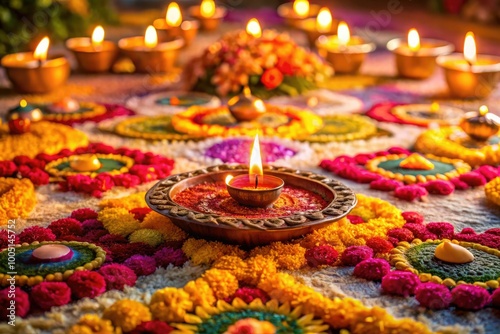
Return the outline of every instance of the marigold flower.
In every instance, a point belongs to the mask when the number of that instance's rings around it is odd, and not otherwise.
[[[228,271],[224,270],[216,269],[210,269],[203,274],[202,277],[210,286],[214,294],[217,299],[223,299],[227,298],[235,293],[239,286],[237,278]]]
[[[140,302],[128,299],[124,299],[116,302],[108,308],[103,312],[103,318],[111,321],[115,327],[119,327],[125,332],[131,331],[143,322],[152,320],[152,316],[149,308]]]
[[[185,314],[193,310],[193,303],[190,299],[190,295],[182,289],[168,287],[157,291],[152,295],[150,306],[151,312],[155,319],[168,322],[177,322],[184,321]]]

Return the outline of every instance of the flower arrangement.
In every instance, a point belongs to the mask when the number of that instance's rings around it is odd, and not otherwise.
[[[0,161],[0,177],[20,177],[29,179],[36,185],[42,185],[47,184],[51,181],[58,181],[61,191],[72,191],[85,193],[97,197],[101,197],[102,193],[116,186],[131,188],[143,183],[153,181],[168,176],[173,168],[174,161],[168,158],[148,152],[123,148],[116,149],[110,146],[100,143],[93,143],[85,147],[80,147],[73,150],[66,149],[54,154],[41,153],[32,158],[25,156],[16,156],[10,161]],[[120,167],[118,169],[100,173],[82,173],[74,171],[61,171],[59,167],[67,163],[72,156],[92,153],[100,157],[120,163]]]
[[[221,96],[230,96],[240,93],[245,86],[249,87],[253,94],[262,98],[267,98],[277,95],[297,95],[314,88],[333,74],[333,70],[314,54],[297,45],[288,35],[271,30],[264,30],[261,37],[255,37],[243,31],[228,33],[218,41],[207,48],[201,56],[191,61],[186,69],[188,80],[194,90],[206,92]]]
[[[471,172],[471,166],[461,160],[434,156],[430,155],[421,156],[399,147],[393,147],[387,150],[366,154],[358,154],[354,156],[340,156],[332,160],[323,160],[319,166],[344,178],[361,183],[368,183],[371,189],[389,192],[393,192],[396,197],[408,201],[419,199],[429,194],[450,195],[456,190],[461,190],[484,185],[488,181],[500,175],[500,170],[495,167],[484,165]],[[400,167],[400,163],[415,157],[420,157],[426,163],[431,163],[432,167],[430,170],[420,170],[418,166],[414,168],[404,169]]]
[[[42,121],[31,124],[31,131],[20,135],[10,135],[7,124],[0,124],[0,160],[10,160],[17,156],[23,155],[32,158],[39,154],[55,154],[60,151],[66,149],[73,150],[77,148],[88,144],[87,136],[82,132],[65,125]]]
[[[500,176],[490,181],[485,187],[485,194],[487,199],[493,203],[499,206],[500,206]]]
[[[0,177],[0,225],[7,225],[9,219],[16,219],[20,217],[26,218],[34,208],[37,202],[36,195],[33,183],[27,179],[21,179],[23,180]]]

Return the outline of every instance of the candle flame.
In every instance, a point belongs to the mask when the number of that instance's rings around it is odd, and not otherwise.
[[[318,14],[316,21],[316,27],[319,33],[327,33],[331,31],[332,23],[332,15],[329,9],[325,7],[323,7]]]
[[[23,108],[27,106],[27,101],[24,99],[22,99],[19,103],[20,107]]]
[[[225,179],[225,183],[226,185],[229,184],[230,181],[234,178],[233,176],[229,174],[230,175],[227,175]]]
[[[412,52],[417,52],[420,48],[420,38],[417,30],[413,28],[409,30],[408,35],[408,46]]]
[[[246,32],[250,35],[256,38],[260,38],[262,34],[262,32],[261,27],[259,22],[256,18],[252,18],[248,23],[246,27]]]
[[[310,9],[310,5],[308,0],[295,0],[293,4],[293,10],[297,16],[302,17],[307,17],[309,14]]]
[[[349,28],[346,22],[342,21],[341,21],[338,26],[338,30],[337,34],[339,43],[341,46],[347,46],[350,40],[350,33]]]
[[[167,9],[166,16],[166,21],[168,26],[174,27],[178,27],[181,25],[182,21],[182,14],[180,10],[179,5],[175,2],[171,2],[173,3],[170,3]]]
[[[153,48],[157,46],[158,40],[156,29],[154,27],[150,25],[147,29],[145,33],[145,37],[144,42],[145,42],[145,46],[149,48]]]
[[[431,112],[438,112],[440,108],[440,107],[439,103],[435,102],[434,101],[431,105],[430,110],[431,108]]]
[[[95,27],[95,28],[93,31],[91,39],[93,48],[94,47],[98,47],[101,46],[104,39],[105,33],[103,27],[99,25],[100,26]]]
[[[214,0],[204,0],[201,2],[200,9],[200,15],[205,18],[210,18],[214,16],[216,11],[216,8]]]
[[[489,111],[488,107],[485,105],[481,105],[479,109],[479,113],[481,116],[485,116]]]
[[[476,62],[476,46],[473,32],[468,32],[466,35],[464,43],[464,57],[467,62],[472,65]]]
[[[34,52],[34,58],[41,61],[45,61],[47,58],[48,49],[50,44],[50,41],[48,37],[44,37],[39,43]]]
[[[266,110],[265,104],[264,104],[263,100],[259,99],[258,99],[253,102],[254,109],[255,108],[257,111],[261,112],[265,112]]]
[[[250,176],[254,175],[261,176],[263,175],[263,171],[261,155],[258,134],[256,134],[253,145],[251,153],[249,174]]]

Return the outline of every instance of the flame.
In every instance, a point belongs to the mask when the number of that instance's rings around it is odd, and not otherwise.
[[[420,47],[420,38],[417,30],[413,28],[409,30],[408,35],[408,46],[411,51],[415,52],[419,51]]]
[[[230,181],[234,178],[233,176],[229,174],[230,175],[227,175],[225,179],[225,183],[226,185],[229,184]]]
[[[264,102],[260,99],[258,99],[253,102],[253,105],[257,111],[261,112],[265,112],[266,110],[266,108]]]
[[[293,4],[293,10],[297,16],[302,17],[307,17],[309,14],[310,8],[309,1],[307,0],[295,0]]]
[[[347,46],[350,40],[350,33],[349,28],[346,22],[342,21],[341,21],[338,26],[338,30],[337,34],[339,43],[341,46]]]
[[[94,47],[98,47],[101,46],[104,39],[105,33],[105,32],[102,26],[99,25],[98,27],[97,25],[93,31],[91,39],[93,48]]]
[[[27,106],[27,101],[24,99],[22,99],[19,103],[20,107],[23,108]]]
[[[48,49],[50,44],[50,41],[48,37],[44,37],[39,43],[34,52],[34,58],[41,61],[45,61],[47,58]]]
[[[481,116],[485,116],[489,111],[488,107],[485,105],[481,105],[479,109],[479,113]]]
[[[327,33],[331,31],[332,23],[332,15],[329,9],[325,7],[323,7],[318,14],[316,21],[316,29],[321,33]]]
[[[154,27],[150,25],[147,29],[145,33],[145,37],[144,42],[145,42],[145,46],[149,48],[153,48],[157,46],[158,40],[156,29]]]
[[[204,0],[201,2],[200,9],[200,15],[205,18],[210,18],[214,16],[216,11],[216,8],[214,0]]]
[[[260,38],[262,34],[262,32],[261,27],[259,22],[256,18],[252,18],[248,23],[246,27],[246,32],[250,35],[256,38]]]
[[[249,174],[250,176],[255,175],[263,176],[263,171],[261,155],[258,134],[256,134],[253,145],[251,153]]]
[[[173,3],[170,3],[167,9],[166,16],[166,22],[168,26],[174,27],[178,27],[181,25],[182,21],[182,14],[180,10],[179,5],[175,2],[171,2]]]
[[[464,43],[464,57],[467,62],[472,65],[476,62],[476,46],[473,32],[468,32],[466,35]]]
[[[430,108],[431,112],[438,112],[440,110],[440,106],[438,102],[434,102],[432,103]]]

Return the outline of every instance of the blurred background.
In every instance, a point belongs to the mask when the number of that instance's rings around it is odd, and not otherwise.
[[[333,0],[317,0],[312,2],[327,6],[331,9],[333,15],[344,20],[372,39],[377,39],[379,34],[388,31],[404,32],[413,27],[417,28],[422,36],[447,39],[455,44],[460,51],[465,32],[472,30],[477,35],[478,48],[483,52],[500,54],[500,48],[496,42],[500,42],[500,0]],[[154,19],[164,15],[169,0],[0,0],[0,56],[11,52],[29,49],[39,41],[38,36],[47,35],[54,41],[62,41],[73,36],[88,36],[96,24],[121,27],[121,34],[129,28],[143,29]],[[276,13],[276,8],[285,1],[279,0],[222,0],[216,1],[219,6],[224,6],[231,10],[227,20],[242,25],[251,17],[257,17],[265,27],[271,27],[280,23]],[[178,3],[185,8],[200,1],[179,0]]]

